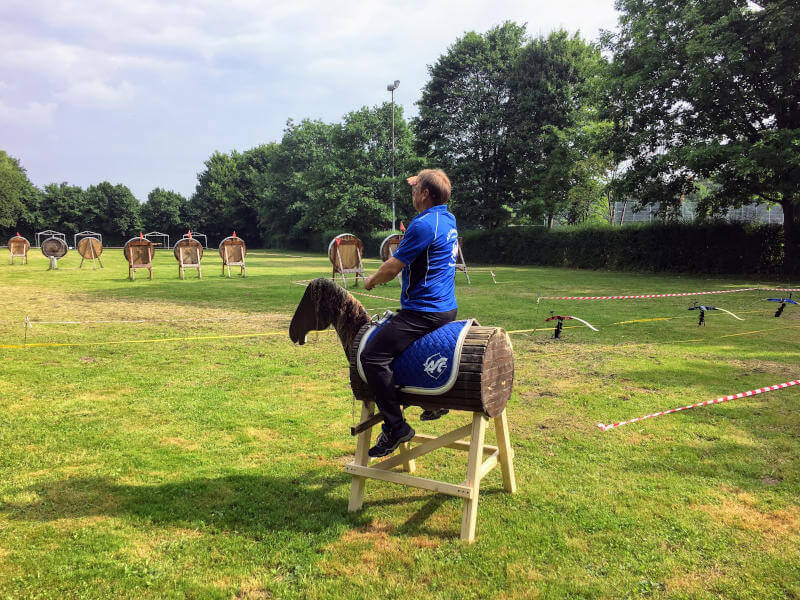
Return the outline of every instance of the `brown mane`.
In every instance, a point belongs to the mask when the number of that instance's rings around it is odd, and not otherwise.
[[[309,284],[296,310],[289,328],[290,337],[293,342],[303,344],[308,331],[323,330],[332,325],[336,330],[346,355],[356,335],[362,326],[370,320],[362,304],[345,290],[328,279],[318,278]]]

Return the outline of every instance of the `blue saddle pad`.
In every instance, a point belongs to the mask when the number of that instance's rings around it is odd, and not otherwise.
[[[474,323],[473,318],[448,323],[417,340],[391,363],[395,381],[403,392],[427,395],[437,395],[445,393],[451,389],[457,378],[462,345],[470,326]],[[366,379],[361,362],[361,354],[373,334],[383,325],[385,321],[376,323],[363,336],[358,349],[356,361],[358,372],[364,383]]]

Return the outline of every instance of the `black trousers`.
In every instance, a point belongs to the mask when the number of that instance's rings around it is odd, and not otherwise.
[[[454,320],[457,314],[457,309],[444,312],[425,312],[401,309],[397,314],[373,334],[361,355],[362,366],[368,383],[375,397],[378,408],[388,426],[396,433],[401,433],[405,422],[400,404],[398,403],[396,387],[390,365],[392,361],[417,339],[445,324]]]

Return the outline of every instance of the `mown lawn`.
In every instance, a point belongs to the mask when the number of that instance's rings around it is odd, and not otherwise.
[[[516,384],[508,411],[519,491],[505,495],[497,469],[482,482],[476,541],[471,547],[458,541],[462,503],[454,498],[374,481],[368,482],[364,510],[348,514],[349,478],[342,469],[356,447],[348,429],[357,417],[347,378],[347,361],[333,332],[311,334],[307,346],[292,346],[285,331],[303,288],[290,282],[330,274],[326,257],[256,250],[248,255],[248,278],[222,278],[217,252],[207,250],[203,281],[191,272],[180,282],[172,252],[157,252],[154,280],[129,281],[121,249],[106,249],[103,270],[77,269],[80,258],[72,251],[53,272],[37,249],[27,265],[7,265],[7,250],[0,251],[1,345],[43,344],[0,348],[0,598],[800,598],[800,386],[675,414],[603,432],[596,425],[800,378],[800,310],[790,306],[779,320],[766,291],[648,300],[536,302],[539,295],[605,295],[733,289],[777,282],[503,267],[474,269],[470,286],[457,274],[460,314],[515,332]],[[418,460],[418,475],[458,482],[464,478],[465,455],[446,450]],[[550,339],[552,328],[543,321],[552,311],[583,317],[601,330],[569,326],[560,340]],[[731,310],[746,321],[711,311],[703,329],[687,309],[695,299]],[[465,413],[423,425],[412,408],[410,417],[416,430],[435,434],[470,419]],[[374,292],[391,300],[358,296],[373,313],[396,304],[398,285],[394,282]],[[34,321],[162,320],[140,323],[36,324],[25,332],[24,317]]]

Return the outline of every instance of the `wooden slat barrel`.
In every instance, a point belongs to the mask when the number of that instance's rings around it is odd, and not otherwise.
[[[434,396],[399,392],[398,396],[401,404],[417,406],[424,408],[442,408],[483,413],[490,417],[499,416],[505,408],[510,397],[513,385],[514,373],[513,349],[508,335],[502,328],[477,326],[473,325],[467,334],[462,351],[457,378],[452,388],[445,394]],[[362,401],[374,401],[374,397],[369,387],[360,377],[355,362],[356,353],[363,336],[369,328],[369,323],[358,332],[349,351],[351,387],[356,398]]]

